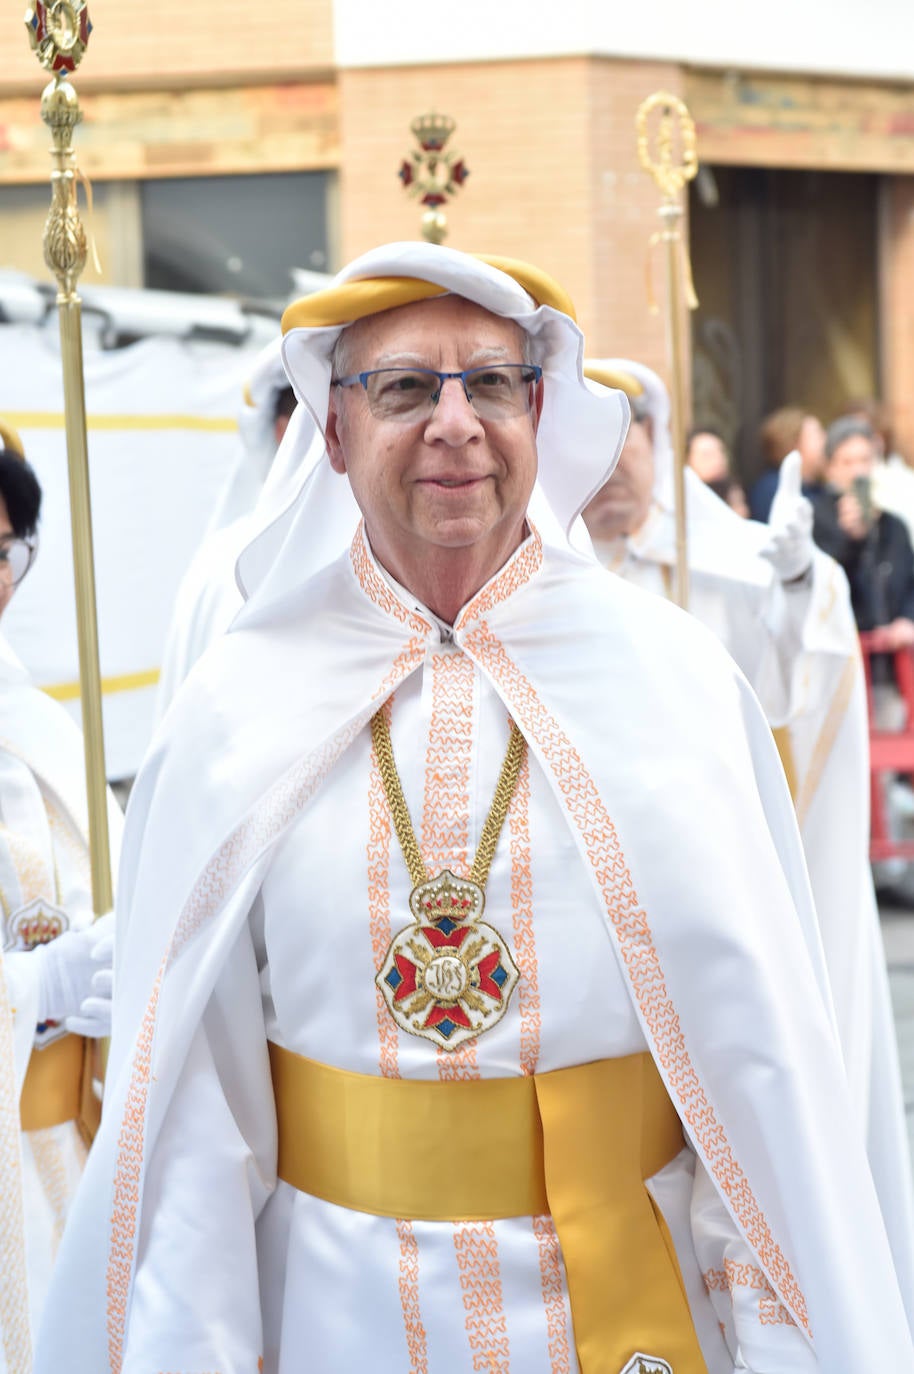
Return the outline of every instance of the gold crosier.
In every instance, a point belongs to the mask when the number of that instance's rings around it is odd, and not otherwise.
[[[58,284],[57,302],[60,326],[78,639],[82,722],[86,767],[92,897],[96,917],[110,910],[113,905],[102,716],[81,323],[81,300],[75,288],[87,258],[87,242],[77,205],[76,180],[79,175],[72,146],[73,131],[83,117],[76,94],[68,78],[83,57],[91,29],[85,0],[53,0],[29,5],[25,18],[29,40],[42,66],[54,75],[41,96],[41,117],[52,133],[51,207],[44,228],[44,257]]]
[[[397,1025],[407,1032],[430,1040],[441,1048],[451,1050],[489,1030],[504,1016],[519,975],[507,945],[494,927],[481,920],[485,904],[485,885],[526,754],[526,740],[512,721],[507,750],[468,880],[459,878],[447,869],[430,880],[420,851],[394,759],[388,722],[382,709],[372,719],[371,728],[377,762],[396,833],[413,887],[408,903],[415,922],[393,937],[375,980]]]
[[[667,341],[671,375],[671,431],[674,459],[676,573],[675,599],[682,608],[688,608],[689,590],[685,477],[685,416],[687,407],[682,342],[682,300],[691,310],[697,307],[688,256],[679,227],[683,212],[679,197],[686,183],[696,175],[698,167],[694,123],[684,102],[670,93],[661,91],[651,95],[639,106],[636,117],[637,145],[640,164],[653,178],[663,197],[658,211],[664,227],[650,239],[652,248],[658,241],[666,244],[667,316]],[[660,109],[656,157],[651,154],[649,120],[654,111]],[[679,136],[679,162],[674,159],[674,136],[677,129]],[[657,311],[651,298],[651,309]]]

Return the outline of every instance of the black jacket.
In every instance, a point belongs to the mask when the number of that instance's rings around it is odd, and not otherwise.
[[[818,546],[837,560],[846,572],[850,585],[854,613],[859,630],[867,630],[888,624],[901,616],[914,621],[914,553],[905,523],[893,515],[881,512],[865,540],[853,540],[838,524],[837,505],[840,494],[830,489],[823,489],[813,494],[814,520],[813,537]]]

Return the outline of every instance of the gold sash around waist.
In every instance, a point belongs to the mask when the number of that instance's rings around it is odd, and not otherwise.
[[[43,1048],[33,1048],[20,1097],[20,1124],[23,1131],[46,1129],[76,1119],[87,1143],[91,1143],[100,1121],[100,1106],[93,1092],[93,1056],[96,1043],[68,1033]]]
[[[347,1209],[418,1221],[473,1221],[551,1214],[561,1243],[572,1311],[576,1349],[582,1374],[618,1374],[637,1352],[666,1360],[676,1374],[706,1374],[670,1235],[643,1182],[672,1160],[683,1146],[682,1127],[649,1054],[638,1054],[526,1077],[445,1082],[391,1079],[353,1073],[316,1063],[270,1042],[269,1050],[278,1124],[278,1175],[298,1190]]]

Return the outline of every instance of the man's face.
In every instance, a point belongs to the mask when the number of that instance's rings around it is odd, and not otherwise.
[[[729,468],[729,460],[726,448],[720,438],[713,433],[701,432],[694,435],[689,446],[687,461],[701,480],[707,483],[720,480],[728,476]]]
[[[851,491],[855,478],[871,476],[875,461],[875,454],[873,442],[864,435],[855,435],[847,439],[835,449],[826,466],[826,477],[829,484],[835,489],[844,493]]]
[[[347,475],[376,554],[394,574],[407,561],[471,547],[494,562],[493,574],[522,540],[526,510],[537,472],[536,431],[542,399],[540,384],[531,411],[495,422],[478,418],[467,398],[460,380],[445,381],[431,414],[406,422],[372,416],[364,387],[331,388],[327,433],[328,452],[333,470]],[[448,296],[384,312],[351,325],[347,340],[347,371],[356,373],[382,367],[423,367],[455,372],[489,363],[522,363],[524,335],[518,326],[460,297]]]
[[[593,538],[607,540],[635,533],[645,521],[651,507],[654,478],[654,463],[651,427],[648,421],[640,422],[632,419],[618,464],[609,480],[584,510],[583,518]]]

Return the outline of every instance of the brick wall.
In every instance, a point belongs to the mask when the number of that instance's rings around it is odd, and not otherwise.
[[[458,126],[451,142],[470,166],[470,178],[448,211],[450,246],[527,258],[556,276],[573,296],[590,353],[632,355],[665,373],[664,320],[648,313],[644,269],[649,236],[657,227],[658,192],[637,165],[634,120],[637,103],[658,86],[677,82],[676,68],[656,64],[575,58],[552,60],[353,70],[340,72],[340,147],[341,261],[387,239],[420,237],[420,209],[402,190],[396,176],[401,159],[413,147],[410,119],[431,109],[453,116]],[[663,299],[662,259],[657,259],[657,299]]]
[[[207,84],[217,80],[274,80],[281,76],[333,65],[333,0],[270,0],[269,5],[243,0],[220,0],[219,5],[175,0],[90,0],[89,11],[94,27],[87,53],[79,70],[80,86],[166,85],[177,79]],[[39,84],[42,74],[21,21],[26,5],[10,4],[0,7],[0,52],[4,53],[0,92]]]

